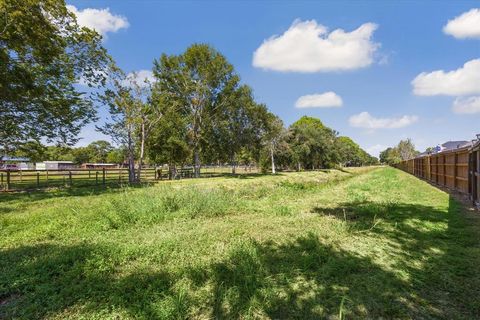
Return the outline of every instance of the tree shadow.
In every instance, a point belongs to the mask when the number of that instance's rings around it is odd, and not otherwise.
[[[480,278],[478,274],[480,255],[479,220],[477,216],[467,216],[456,201],[451,200],[447,210],[416,204],[359,202],[345,203],[335,208],[313,208],[316,213],[331,216],[335,223],[344,224],[354,237],[362,233],[371,243],[369,250],[346,249],[337,244],[326,245],[317,234],[307,233],[282,242],[246,240],[234,245],[225,258],[213,257],[212,262],[181,267],[175,272],[160,271],[143,268],[124,273],[118,271],[117,265],[135,260],[135,256],[128,258],[118,248],[87,244],[62,246],[47,244],[0,250],[0,318],[43,318],[54,315],[58,316],[72,308],[80,307],[82,315],[97,314],[107,316],[120,310],[130,317],[150,319],[173,318],[193,318],[200,309],[206,317],[222,319],[254,318],[300,319],[337,318],[340,314],[349,319],[361,318],[474,319],[480,314]],[[183,280],[191,283],[186,293],[179,289]],[[375,254],[376,250],[383,250],[380,258]]]
[[[171,274],[146,270],[136,270],[132,273],[125,275],[118,275],[115,271],[115,261],[108,261],[113,258],[105,253],[116,249],[90,246],[86,245],[60,246],[43,244],[45,245],[25,246],[0,252],[0,269],[2,276],[0,280],[0,319],[18,318],[39,319],[64,312],[70,307],[81,306],[84,313],[94,312],[125,311],[133,318],[163,318],[162,313],[166,311],[170,315],[180,318],[185,318],[187,309],[179,294],[173,287],[174,281]],[[167,301],[162,308],[157,308],[160,300]]]
[[[31,203],[48,199],[66,197],[79,197],[97,195],[116,192],[122,190],[126,187],[131,188],[143,188],[152,184],[134,184],[130,185],[120,184],[108,184],[105,186],[82,186],[67,188],[49,189],[29,191],[0,192],[0,203],[6,203],[20,201]]]
[[[348,315],[357,316],[395,317],[408,315],[405,306],[401,301],[401,297],[408,298],[408,283],[403,282],[374,264],[369,258],[362,257],[322,244],[316,235],[308,234],[304,236],[300,236],[290,243],[279,245],[272,242],[261,244],[255,242],[233,251],[227,260],[213,265],[209,277],[214,283],[213,311],[212,318],[224,319],[256,317],[254,315],[261,315],[274,319],[315,319],[331,317],[338,315],[342,299],[348,297],[349,311],[343,310]]]
[[[391,260],[391,265],[400,272],[406,273],[410,279],[410,292],[418,297],[410,302],[415,306],[413,316],[425,318],[477,318],[480,314],[480,278],[477,267],[480,263],[480,216],[468,211],[450,195],[447,210],[416,204],[394,203],[356,202],[344,203],[335,208],[317,207],[311,211],[342,221],[352,234],[367,233],[374,238],[386,240],[390,243],[389,249],[396,258]]]

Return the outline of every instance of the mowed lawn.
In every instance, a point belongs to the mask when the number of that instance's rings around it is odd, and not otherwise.
[[[92,189],[86,188],[25,194],[0,194],[0,318],[51,319],[199,319],[222,318],[260,319],[359,318],[473,319],[480,317],[480,214],[467,211],[447,194],[414,177],[393,168],[373,168],[323,171],[262,176],[258,175],[166,182],[143,188]]]

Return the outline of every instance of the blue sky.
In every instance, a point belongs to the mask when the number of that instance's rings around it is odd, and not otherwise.
[[[373,155],[409,136],[420,150],[450,140],[470,140],[480,131],[480,71],[480,27],[480,5],[478,1],[421,2],[405,1],[306,2],[230,1],[69,1],[80,22],[98,30],[105,35],[104,45],[119,65],[127,72],[151,69],[153,61],[163,53],[179,54],[193,43],[208,43],[224,54],[233,65],[243,81],[253,88],[257,101],[264,103],[288,125],[303,115],[318,117],[327,125],[352,138]],[[91,125],[82,132],[81,146],[102,137]],[[309,108],[296,108],[297,99],[311,94]],[[258,59],[254,67],[253,56],[257,50]],[[102,117],[106,116],[106,110],[100,110]],[[341,100],[341,107],[338,99],[332,101],[332,95]],[[360,27],[361,33],[351,33]]]

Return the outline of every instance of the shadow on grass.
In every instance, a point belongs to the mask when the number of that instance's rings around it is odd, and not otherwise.
[[[336,318],[340,312],[348,318],[419,318],[423,319],[456,318],[475,319],[480,313],[480,280],[478,268],[480,257],[478,218],[467,216],[455,201],[451,200],[448,210],[413,204],[346,203],[336,208],[315,208],[316,213],[328,215],[346,225],[353,235],[366,231],[372,245],[368,250],[344,250],[341,246],[325,245],[315,233],[309,233],[281,243],[248,240],[233,246],[226,258],[193,267],[180,267],[175,272],[143,269],[120,275],[116,266],[134,261],[135,257],[123,257],[119,248],[85,244],[69,246],[41,245],[0,250],[0,318],[40,318],[65,312],[66,308],[78,306],[81,313],[108,316],[112,312],[125,312],[131,317],[152,319],[197,317],[199,312],[203,317],[228,319],[268,317],[278,319],[303,319]],[[375,247],[376,238],[384,247]],[[186,280],[189,289],[181,289]],[[382,251],[380,259],[376,253]]]
[[[165,273],[137,270],[133,273],[120,277],[115,274],[115,256],[109,256],[106,252],[113,254],[115,250],[111,248],[103,248],[84,245],[72,246],[37,245],[2,251],[0,255],[2,277],[0,281],[0,319],[17,318],[39,319],[51,314],[56,314],[76,305],[81,305],[83,312],[110,312],[114,309],[127,312],[131,317],[148,319],[155,318],[163,318],[162,312],[172,316],[180,316],[186,312],[176,301],[182,301],[172,287],[173,281],[171,275]],[[164,296],[163,306],[153,299],[159,295]],[[157,310],[154,305],[163,307]]]
[[[124,189],[127,185],[116,184],[108,184],[105,186],[85,186],[66,188],[60,188],[40,190],[26,191],[0,192],[0,203],[5,203],[19,201],[25,201],[26,203],[30,203],[47,199],[54,198],[76,196],[88,196],[114,192]],[[128,188],[142,188],[150,185],[153,183],[148,183],[144,184],[140,184],[128,185]]]

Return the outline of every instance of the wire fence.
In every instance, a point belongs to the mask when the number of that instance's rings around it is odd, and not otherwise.
[[[412,159],[403,161],[395,165],[398,168],[409,173],[443,187],[445,187],[449,190],[458,192],[468,196],[472,200],[474,205],[480,207],[480,141],[479,141],[471,147],[461,148],[419,157]]]
[[[90,169],[72,168],[70,169],[46,170],[0,170],[0,191],[15,191],[48,188],[80,187],[91,186],[102,186],[114,184],[124,184],[128,183],[128,168],[108,168]],[[142,183],[165,180],[194,178],[194,172],[192,167],[183,167],[175,170],[171,170],[167,167],[160,167],[156,168],[142,168],[140,178]],[[219,176],[232,173],[232,166],[202,166],[201,171],[201,177],[210,177]],[[240,166],[235,168],[235,174],[258,173],[258,168],[251,166]]]

